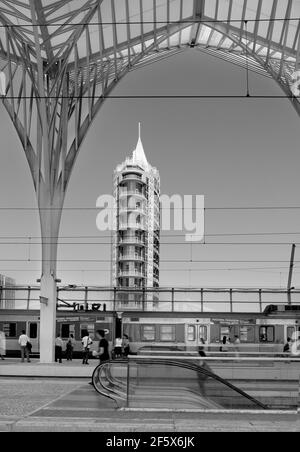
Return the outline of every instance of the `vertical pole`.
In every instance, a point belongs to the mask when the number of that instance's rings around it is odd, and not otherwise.
[[[172,289],[171,298],[171,302],[172,306],[171,307],[173,313],[175,309],[174,305],[174,301],[175,291],[173,287]]]
[[[130,358],[128,359],[127,368],[127,408],[129,408],[130,398]]]
[[[30,300],[31,292],[31,288],[32,287],[28,286],[27,297],[27,310],[31,309],[30,308]]]
[[[116,297],[117,291],[116,287],[114,287],[113,292],[113,312],[117,311],[116,310]]]
[[[201,313],[205,312],[204,311],[204,292],[202,287],[201,289]]]
[[[259,305],[260,313],[262,313],[262,289],[259,289]]]
[[[41,289],[41,297],[47,299],[47,303],[41,303],[40,308],[40,361],[43,363],[52,363],[55,357],[54,350],[54,346],[56,331],[57,290],[56,278],[58,237],[63,199],[60,195],[55,201],[49,194],[48,189],[41,183],[39,197],[39,206],[41,226],[42,244],[42,266]]]
[[[88,288],[89,287],[85,286],[85,293],[84,297],[85,295],[84,301],[85,311],[88,311]]]
[[[142,292],[142,300],[143,312],[145,312],[145,287],[143,287]],[[147,311],[147,306],[146,309]]]
[[[289,272],[287,289],[288,303],[288,305],[292,305],[291,294],[292,279],[293,275],[294,261],[296,245],[294,244],[293,243],[292,248],[290,262]]]
[[[233,292],[231,288],[230,290],[230,311],[232,314],[233,310]]]

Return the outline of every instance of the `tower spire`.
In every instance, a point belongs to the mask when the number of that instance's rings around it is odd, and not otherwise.
[[[141,122],[138,123],[139,127],[139,140],[141,140]]]

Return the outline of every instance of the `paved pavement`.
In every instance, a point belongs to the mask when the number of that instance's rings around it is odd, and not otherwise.
[[[9,379],[1,378],[0,383],[0,431],[92,431],[115,432],[175,432],[232,431],[236,432],[243,431],[267,431],[271,432],[286,431],[300,431],[300,416],[293,413],[282,413],[278,414],[264,413],[202,413],[147,411],[134,411],[118,410],[113,401],[98,395],[86,380],[36,379]]]
[[[99,361],[95,359],[90,360],[89,365],[82,365],[81,360],[75,360],[71,362],[68,362],[64,360],[62,364],[57,363],[49,364],[41,364],[38,359],[32,359],[30,363],[21,363],[20,359],[12,358],[8,358],[3,361],[0,361],[0,377],[51,377],[64,378],[62,377],[71,378],[80,378],[85,377],[87,378],[91,376],[94,368],[99,364]]]

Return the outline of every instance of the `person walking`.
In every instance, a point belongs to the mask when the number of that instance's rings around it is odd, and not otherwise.
[[[93,342],[89,336],[89,332],[87,331],[85,331],[83,335],[82,341],[83,349],[83,359],[82,363],[83,365],[87,365],[89,364],[88,359],[89,361],[90,349],[90,348],[93,343]]]
[[[103,330],[98,330],[96,334],[97,338],[99,339],[99,343],[97,355],[100,361],[100,364],[105,363],[103,362],[109,361],[110,357],[109,356],[109,344],[105,337],[105,331]]]
[[[67,361],[72,361],[73,357],[73,354],[75,343],[74,335],[72,334],[71,333],[68,341],[66,345],[66,357]]]
[[[0,359],[2,360],[6,359],[4,357],[6,354],[6,337],[4,332],[2,331],[0,331]]]
[[[27,335],[25,330],[22,330],[22,334],[20,335],[19,340],[18,342],[21,350],[21,361],[23,364],[25,360],[25,356],[26,356],[27,362],[30,363],[29,350],[28,345],[29,343],[29,339]]]
[[[62,362],[63,344],[63,341],[59,333],[55,341],[55,362],[63,363]]]

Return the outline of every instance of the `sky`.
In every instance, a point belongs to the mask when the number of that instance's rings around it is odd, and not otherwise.
[[[111,194],[113,169],[135,149],[138,136],[138,122],[142,122],[142,141],[149,162],[160,170],[162,193],[186,195],[197,194],[204,195],[207,210],[205,216],[205,244],[187,244],[182,237],[174,237],[174,231],[162,234],[160,278],[160,286],[177,287],[286,287],[291,248],[291,244],[300,240],[300,209],[270,210],[228,210],[223,207],[241,207],[300,206],[299,198],[300,188],[299,118],[288,99],[114,99],[106,100],[82,147],[69,185],[65,206],[75,208],[64,212],[61,225],[58,259],[58,276],[64,284],[77,284],[106,286],[110,284],[110,237],[96,229],[96,200],[102,194]],[[34,284],[41,274],[40,265],[39,224],[32,181],[23,150],[4,107],[0,105],[1,160],[0,171],[0,272],[15,278],[18,284]],[[245,70],[202,53],[195,49],[132,72],[121,81],[114,94],[167,95],[244,95],[246,87]],[[250,90],[253,95],[282,95],[281,91],[275,81],[255,74],[250,74]],[[296,264],[293,285],[300,285],[300,256],[296,248]],[[259,233],[277,233],[273,235],[252,235]],[[33,207],[25,211],[21,207]],[[214,207],[223,209],[208,210]]]

